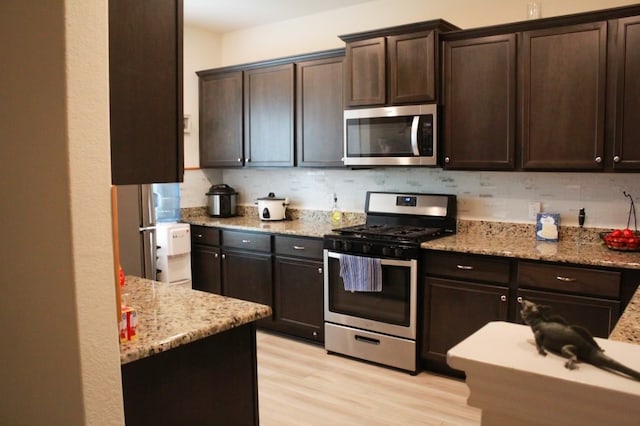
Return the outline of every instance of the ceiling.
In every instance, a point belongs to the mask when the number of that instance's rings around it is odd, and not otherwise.
[[[373,0],[184,0],[184,24],[202,28],[221,33],[277,22],[330,10],[342,8],[357,4],[364,3]]]

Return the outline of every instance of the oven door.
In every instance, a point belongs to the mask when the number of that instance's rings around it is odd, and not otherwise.
[[[325,275],[324,273],[325,321],[333,323],[415,340],[416,336],[417,284],[417,259],[408,260],[381,259],[382,267],[382,292],[357,292],[345,291],[343,281],[340,275],[340,253],[330,251],[325,249],[324,254]]]

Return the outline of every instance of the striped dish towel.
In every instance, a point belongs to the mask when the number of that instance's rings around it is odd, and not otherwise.
[[[381,259],[365,257],[341,254],[340,257],[340,275],[343,281],[345,291],[372,292],[382,292],[382,274]]]

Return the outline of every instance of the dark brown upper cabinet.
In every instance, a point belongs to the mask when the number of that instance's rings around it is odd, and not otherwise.
[[[439,72],[438,67],[439,33],[459,28],[441,19],[424,22],[340,36],[346,42],[345,53],[345,103],[347,107],[378,106],[432,102],[437,101]]]
[[[443,112],[444,130],[443,134],[444,168],[449,169],[511,170],[515,168],[516,118],[516,34],[504,34],[495,36],[475,37],[467,39],[445,42],[443,46],[444,90],[444,100]]]
[[[522,81],[521,87],[522,135],[522,167],[526,170],[542,169],[603,170],[605,132],[607,25],[605,21],[530,31],[522,33]]]
[[[559,171],[640,171],[640,119],[640,81],[636,77],[640,70],[640,5],[605,10],[454,32],[443,34],[443,124],[441,134],[444,169]]]
[[[182,0],[139,1],[119,0],[109,0],[109,73],[110,107],[111,158],[112,184],[118,185],[160,182],[179,182],[183,180],[184,165],[183,136],[183,73],[182,65],[183,21]]]
[[[295,161],[294,152],[294,63],[281,65],[251,69],[244,72],[244,93],[245,117],[244,130],[246,157],[246,165],[255,167],[274,166],[293,166]]]
[[[614,55],[613,62],[617,70],[611,73],[615,78],[615,105],[612,109],[616,112],[610,121],[615,124],[613,137],[613,150],[610,156],[611,165],[616,170],[640,170],[640,53],[640,16],[634,16],[611,22],[611,27],[617,27],[617,31],[611,30],[615,35],[614,49],[612,49]]]
[[[200,167],[240,167],[244,165],[243,142],[243,71],[206,72],[199,73],[199,114],[200,120],[199,133]]]
[[[343,81],[344,65],[344,52],[340,51],[335,57],[297,62],[296,67],[296,131],[297,165],[315,167],[343,167],[343,121],[344,99]]]

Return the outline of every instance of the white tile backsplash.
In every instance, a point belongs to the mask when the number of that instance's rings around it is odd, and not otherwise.
[[[333,192],[337,194],[339,207],[346,211],[363,212],[365,196],[367,190],[437,193],[450,193],[458,195],[458,215],[460,219],[512,222],[517,223],[535,223],[529,216],[529,202],[541,202],[541,211],[561,213],[561,225],[577,226],[578,210],[584,207],[586,211],[586,227],[618,228],[626,226],[629,209],[628,199],[623,195],[623,190],[631,194],[640,201],[640,174],[601,173],[499,172],[446,171],[441,169],[421,168],[383,168],[364,170],[307,169],[301,168],[275,169],[253,169],[244,168],[219,170],[208,169],[187,171],[182,186],[182,207],[196,207],[206,205],[206,192],[213,183],[227,183],[239,192],[238,204],[253,204],[257,198],[272,192],[279,196],[288,197],[293,208],[312,210],[330,210]]]

